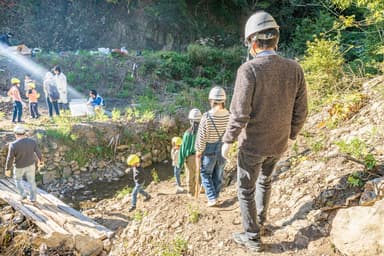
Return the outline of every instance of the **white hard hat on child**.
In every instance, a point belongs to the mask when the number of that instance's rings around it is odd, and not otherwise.
[[[226,98],[226,94],[224,89],[218,86],[215,87],[210,90],[210,91],[208,99],[211,100],[212,100],[218,103],[222,103],[225,102]]]
[[[190,120],[196,121],[200,121],[200,120],[202,116],[201,111],[199,109],[195,108],[193,109],[191,109],[189,113],[188,118]]]
[[[264,11],[258,11],[249,18],[245,26],[245,42],[247,43],[251,40],[250,36],[255,36],[255,34],[269,29],[274,29],[279,30],[279,27],[274,18],[268,13]],[[259,39],[266,40],[274,38],[275,36],[271,37],[273,38],[268,37],[264,37],[261,32],[260,34],[262,35],[256,35],[258,40]]]
[[[26,132],[24,127],[20,125],[16,125],[18,126],[15,126],[14,130],[13,130],[15,134],[25,134],[25,132]]]

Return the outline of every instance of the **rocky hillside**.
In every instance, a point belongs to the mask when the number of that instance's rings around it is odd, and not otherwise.
[[[380,223],[384,215],[382,208],[384,189],[384,118],[384,77],[379,77],[363,85],[362,91],[347,95],[342,99],[337,99],[322,110],[310,116],[298,140],[290,145],[290,150],[280,162],[273,176],[272,194],[266,233],[262,238],[265,245],[265,251],[260,255],[326,255],[330,256],[353,255],[384,255],[384,246],[381,239],[384,235]],[[153,196],[150,201],[145,202],[139,197],[136,211],[128,212],[131,198],[127,190],[114,198],[101,201],[82,203],[83,212],[103,225],[117,232],[110,243],[105,243],[103,255],[152,255],[249,255],[248,251],[234,243],[231,238],[231,233],[242,229],[233,170],[236,159],[232,159],[227,166],[227,185],[221,195],[221,203],[218,207],[207,208],[204,193],[198,199],[190,198],[184,193],[176,194],[174,180],[159,182],[155,180],[145,189]],[[30,237],[40,237],[42,232],[5,204],[0,207],[2,213],[1,227],[3,251],[7,253],[17,249],[37,252],[39,247],[32,243]],[[68,253],[75,249],[57,245],[47,251],[54,253]],[[70,183],[69,179],[54,185],[59,189]],[[79,172],[84,173],[98,167],[89,166]]]
[[[382,143],[384,138],[384,97],[383,90],[384,78],[380,77],[366,84],[363,91],[364,101],[354,102],[356,107],[339,121],[338,127],[323,124],[337,118],[333,113],[334,104],[309,118],[302,134],[285,159],[281,161],[273,177],[273,189],[269,214],[268,233],[262,238],[266,246],[264,255],[344,255],[383,255],[383,245],[379,243],[374,246],[363,246],[364,238],[353,242],[360,251],[363,247],[365,252],[346,250],[337,241],[345,235],[335,232],[331,238],[330,232],[339,226],[333,220],[339,213],[343,215],[344,207],[352,211],[362,208],[357,206],[362,192],[364,183],[374,178],[383,177],[384,148]],[[118,234],[112,246],[111,255],[250,255],[247,251],[235,244],[231,239],[232,232],[241,230],[240,215],[235,184],[225,188],[221,200],[221,205],[216,208],[206,208],[206,199],[203,194],[197,199],[190,198],[185,194],[175,194],[173,180],[159,184],[151,184],[147,189],[153,197],[149,203],[139,200],[138,209],[133,213],[128,213],[130,195],[122,199],[104,200],[85,212],[107,226],[116,230]],[[366,161],[362,160],[351,151],[347,152],[342,145],[352,145],[357,140],[366,147],[354,148],[363,154],[368,153],[375,159],[373,166]],[[346,103],[342,106],[351,110],[353,106]],[[360,223],[354,232],[365,226]],[[371,232],[382,237],[379,230]]]
[[[11,42],[25,44],[32,48],[37,47],[54,50],[65,50],[88,49],[102,47],[117,48],[124,47],[137,50],[148,49],[181,49],[191,42],[199,38],[200,33],[197,25],[198,21],[194,16],[196,11],[205,12],[205,6],[198,6],[194,4],[189,5],[184,1],[138,1],[134,0],[124,1],[113,0],[91,1],[72,1],[62,0],[54,2],[50,1],[2,0],[0,4],[0,13],[2,18],[0,22],[0,32],[12,32],[15,36]],[[219,32],[213,21],[209,26],[210,31]],[[212,20],[217,20],[215,13],[211,13]],[[235,34],[239,31],[235,29],[228,33]],[[220,23],[221,27],[225,26],[225,22]],[[238,11],[234,9],[229,11],[229,13]],[[220,29],[222,33],[228,29]]]

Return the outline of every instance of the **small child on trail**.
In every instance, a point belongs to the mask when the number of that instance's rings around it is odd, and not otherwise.
[[[127,159],[127,163],[128,165],[133,167],[133,177],[135,184],[135,186],[132,193],[131,207],[129,208],[129,212],[136,210],[137,194],[140,193],[145,196],[144,201],[148,201],[151,197],[148,193],[144,191],[142,187],[144,183],[144,176],[143,174],[144,170],[141,166],[140,162],[140,158],[135,154],[131,154]]]
[[[38,112],[38,99],[40,96],[39,92],[38,94],[35,88],[35,84],[34,82],[30,82],[27,84],[27,88],[26,95],[29,101],[29,108],[31,116],[31,118],[35,119],[39,118],[40,114]]]
[[[172,146],[171,153],[172,165],[174,168],[174,174],[176,181],[176,193],[180,193],[183,192],[183,188],[181,186],[180,178],[181,168],[178,167],[178,159],[179,155],[180,147],[182,143],[182,139],[179,137],[173,137],[172,140]]]

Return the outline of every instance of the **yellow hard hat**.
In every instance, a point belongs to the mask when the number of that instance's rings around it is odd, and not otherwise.
[[[11,80],[11,84],[20,84],[20,80],[17,78],[13,77]]]
[[[35,83],[34,82],[30,82],[26,84],[30,87],[30,88],[35,89]]]
[[[172,144],[177,145],[175,146],[180,146],[182,143],[182,138],[178,137],[173,137],[172,140]]]
[[[132,166],[140,162],[140,158],[135,154],[131,154],[131,156],[130,154],[127,160],[127,164],[131,166]]]

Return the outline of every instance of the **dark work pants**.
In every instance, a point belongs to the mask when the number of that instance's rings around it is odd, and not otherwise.
[[[29,107],[31,116],[33,118],[37,118],[39,117],[38,108],[38,103],[36,102],[31,102],[33,103],[29,103]]]
[[[69,108],[68,103],[58,103],[59,109],[60,110],[69,110]]]
[[[60,116],[59,115],[59,110],[57,101],[51,101],[49,97],[47,97],[46,100],[48,107],[49,112],[49,116],[52,117],[53,115],[53,108],[54,108],[56,115]]]
[[[22,103],[19,101],[14,101],[13,106],[13,113],[12,122],[21,122],[22,112]]]
[[[277,162],[281,156],[275,156],[267,157],[259,156],[243,151],[239,148],[238,159],[237,177],[238,187],[238,196],[242,218],[242,222],[245,233],[249,239],[256,239],[260,237],[258,224],[262,224],[266,221],[266,217],[271,191],[271,175]]]

